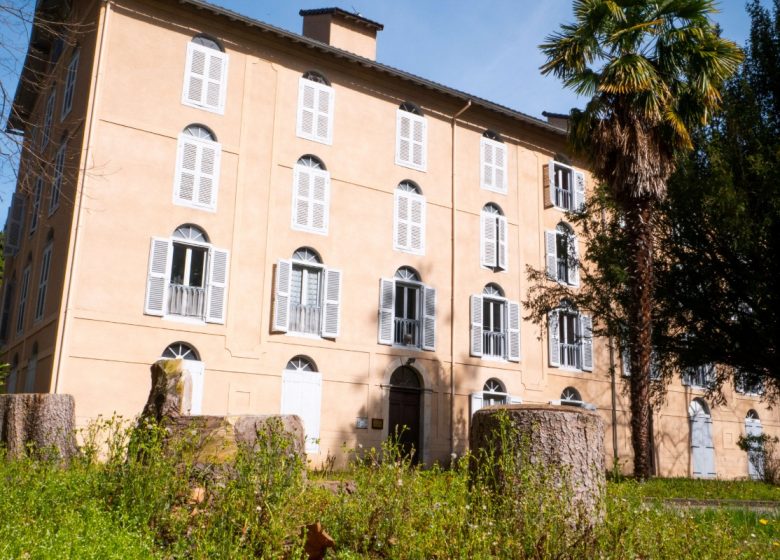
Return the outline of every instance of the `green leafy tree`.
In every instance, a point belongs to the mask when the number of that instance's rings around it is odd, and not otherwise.
[[[549,36],[541,48],[547,59],[541,70],[560,78],[566,86],[589,98],[585,110],[572,110],[570,140],[573,150],[588,161],[593,175],[605,188],[624,219],[629,253],[627,263],[627,285],[630,296],[627,302],[627,335],[631,351],[631,425],[635,477],[646,480],[651,474],[650,423],[650,389],[654,276],[654,214],[657,204],[665,198],[667,182],[675,167],[676,156],[693,148],[692,130],[706,122],[720,105],[722,83],[737,70],[742,53],[734,43],[721,38],[709,15],[715,11],[713,0],[575,0],[574,5],[575,23],[563,25],[560,31]]]

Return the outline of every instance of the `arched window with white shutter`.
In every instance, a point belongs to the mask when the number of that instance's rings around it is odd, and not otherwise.
[[[519,302],[509,300],[505,297],[503,289],[495,283],[489,283],[484,288],[481,294],[472,295],[470,300],[471,322],[470,343],[471,355],[485,359],[504,360],[515,362],[520,361],[520,309]]]
[[[329,145],[332,144],[333,134],[333,121],[335,97],[335,92],[327,79],[320,72],[308,71],[302,75],[299,81],[298,109],[297,114],[297,125],[296,130],[299,137]]]
[[[330,194],[330,176],[322,160],[312,155],[304,155],[296,163],[293,170],[292,209],[292,229],[325,235],[328,234]]]
[[[191,390],[188,404],[185,398],[185,404],[189,405],[186,412],[191,415],[197,415],[202,414],[202,404],[204,392],[205,378],[205,363],[200,359],[200,355],[195,347],[185,342],[175,342],[167,346],[160,357],[163,359],[178,359],[182,360],[182,369],[189,373],[191,382]]]
[[[182,99],[182,104],[220,114],[224,114],[228,68],[228,56],[219,42],[215,39],[206,35],[201,34],[196,36],[188,43],[187,47]]]
[[[579,278],[578,241],[573,229],[570,225],[560,222],[555,230],[545,231],[546,265],[547,275],[550,279],[573,286],[579,285]]]
[[[412,181],[406,180],[401,182],[395,190],[394,201],[394,249],[400,251],[421,255],[425,255],[426,205],[426,201],[419,186]]]
[[[291,259],[280,259],[276,266],[272,329],[275,332],[284,332],[292,335],[313,336],[320,336],[324,338],[338,338],[340,331],[340,315],[342,276],[341,270],[324,266],[318,252],[308,247],[301,247],[294,252]]]
[[[173,198],[174,204],[212,211],[216,211],[218,194],[221,154],[221,146],[213,132],[205,126],[198,124],[190,124],[179,134]]]
[[[574,370],[592,371],[594,359],[593,350],[593,325],[591,316],[580,313],[565,299],[558,308],[548,313],[548,363],[552,367]]]
[[[178,227],[169,238],[153,237],[151,241],[145,307],[145,314],[224,324],[227,302],[229,251],[213,247],[205,231],[193,224],[185,224]]]
[[[305,451],[310,454],[319,452],[320,425],[322,392],[322,376],[313,360],[306,356],[298,356],[291,358],[282,373],[282,388],[280,414],[294,414],[299,416],[303,421],[305,436]]]
[[[411,267],[402,266],[396,272],[393,278],[380,278],[380,293],[378,331],[378,343],[383,344],[434,351],[436,343],[436,304],[437,292],[435,288],[423,284],[420,274]]]
[[[483,267],[496,271],[507,271],[508,267],[508,221],[499,205],[492,203],[488,203],[483,208],[480,214],[480,262]]]
[[[493,131],[488,130],[483,134],[480,144],[480,182],[481,188],[487,190],[503,194],[507,194],[507,155],[506,146],[499,135]]]
[[[409,102],[403,102],[397,110],[396,152],[396,164],[425,172],[427,166],[427,125],[426,120],[418,106]]]

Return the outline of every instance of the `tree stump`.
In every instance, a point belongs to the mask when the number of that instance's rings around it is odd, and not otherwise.
[[[8,394],[0,395],[0,442],[6,446],[8,458],[21,458],[30,451],[38,458],[61,460],[67,461],[76,455],[77,451],[74,434],[75,416],[75,402],[72,395],[58,394],[29,394]]]
[[[498,458],[505,454],[513,458],[516,469],[533,468],[545,473],[556,494],[564,495],[570,500],[573,523],[593,524],[603,517],[603,500],[606,488],[604,457],[604,422],[597,413],[570,406],[536,405],[509,405],[484,408],[473,415],[470,431],[470,445],[474,458],[473,468],[478,468],[483,460],[489,460],[491,465],[498,466]],[[495,473],[500,484],[513,483],[502,479],[508,473]],[[506,414],[507,420],[501,420],[501,414]]]

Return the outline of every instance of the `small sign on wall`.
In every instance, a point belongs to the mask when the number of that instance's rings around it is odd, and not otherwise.
[[[368,429],[368,418],[366,417],[358,417],[356,420],[356,429]]]
[[[372,418],[371,425],[372,429],[379,430],[383,429],[383,419],[381,418]]]

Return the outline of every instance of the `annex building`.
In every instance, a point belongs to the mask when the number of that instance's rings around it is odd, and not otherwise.
[[[7,128],[25,142],[17,188],[6,226],[6,260],[0,329],[2,359],[12,365],[7,391],[73,393],[79,422],[115,412],[130,418],[140,412],[150,388],[149,364],[161,357],[181,357],[194,378],[193,414],[297,413],[305,420],[309,458],[316,464],[349,448],[377,446],[401,424],[409,427],[402,437],[422,462],[444,461],[466,449],[471,413],[483,406],[499,403],[548,403],[593,408],[605,418],[607,455],[630,465],[631,447],[624,373],[619,353],[591,334],[592,319],[563,304],[543,330],[523,319],[528,267],[546,268],[551,280],[577,287],[579,275],[573,258],[583,247],[565,217],[586,198],[594,185],[582,163],[567,158],[565,120],[552,114],[546,122],[376,62],[376,42],[383,25],[338,8],[303,11],[303,34],[294,34],[198,0],[39,0],[28,54]],[[670,387],[666,405],[653,416],[656,471],[665,476],[747,477],[748,458],[735,444],[744,431],[780,433],[778,413],[764,406],[756,389],[726,390],[726,403],[715,406],[705,398],[708,373],[702,369]]]

